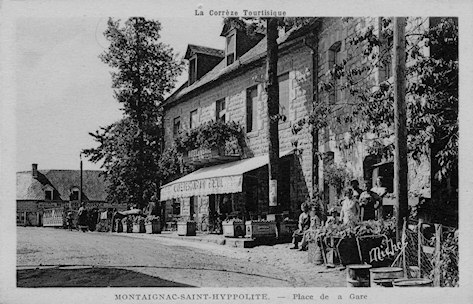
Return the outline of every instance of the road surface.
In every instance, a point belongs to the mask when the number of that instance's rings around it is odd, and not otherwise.
[[[260,246],[252,249],[236,248],[209,243],[192,242],[144,234],[116,234],[93,232],[83,232],[41,227],[17,227],[17,266],[19,274],[18,286],[34,286],[39,280],[43,286],[47,280],[54,281],[55,276],[59,282],[51,282],[53,286],[60,286],[70,281],[68,286],[93,286],[94,282],[86,282],[75,277],[82,275],[92,277],[94,268],[102,278],[97,285],[115,285],[122,275],[128,282],[123,286],[180,286],[213,287],[337,287],[345,286],[345,272],[338,269],[327,269],[323,266],[317,266],[307,262],[307,252],[288,250],[289,244],[283,244],[272,246]],[[66,266],[60,269],[68,269],[70,274],[63,276],[58,274],[59,269],[49,269],[49,273],[33,271],[37,266],[41,269],[59,265]],[[95,267],[92,269],[83,269],[79,266]],[[134,279],[127,275],[135,274]]]

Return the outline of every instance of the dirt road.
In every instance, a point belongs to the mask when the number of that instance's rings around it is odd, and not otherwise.
[[[17,265],[19,270],[39,266],[68,265],[70,272],[65,278],[56,272],[48,274],[50,280],[57,278],[59,286],[66,283],[68,277],[72,283],[67,286],[72,286],[92,284],[118,286],[113,284],[120,281],[117,277],[126,275],[117,271],[127,271],[135,274],[136,278],[128,277],[126,286],[185,286],[208,287],[300,287],[309,286],[318,287],[345,286],[345,272],[337,269],[330,270],[307,262],[307,253],[289,250],[289,245],[262,246],[250,249],[235,248],[209,243],[197,243],[143,234],[128,235],[91,232],[86,233],[49,228],[17,227]],[[94,266],[103,278],[98,284],[71,279],[70,273],[79,273],[78,266]],[[47,274],[28,271],[19,276],[18,285],[22,279],[30,280]],[[116,272],[106,275],[103,269]],[[87,276],[94,277],[89,269]]]

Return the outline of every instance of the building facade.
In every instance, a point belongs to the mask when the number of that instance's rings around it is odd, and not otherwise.
[[[38,170],[38,165],[33,163],[31,171],[27,171],[17,172],[17,187],[16,191],[17,207],[17,224],[24,225],[41,226],[44,211],[50,209],[77,211],[79,209],[80,189],[80,170]],[[126,204],[119,206],[113,205],[107,202],[106,185],[104,178],[100,175],[102,171],[94,170],[84,170],[82,173],[82,201],[85,202],[88,209],[97,208],[98,210],[102,209],[113,208],[126,209]]]
[[[166,147],[172,146],[179,134],[213,121],[237,122],[242,126],[244,140],[239,161],[213,165],[210,161],[202,168],[185,177],[162,186],[162,200],[166,202],[167,220],[176,217],[187,219],[191,218],[204,225],[211,225],[212,217],[223,218],[222,214],[249,219],[259,218],[276,219],[280,216],[296,218],[300,203],[321,192],[326,203],[335,206],[339,203],[340,190],[327,180],[327,171],[335,164],[345,170],[350,178],[366,183],[366,187],[371,187],[378,176],[383,176],[389,192],[393,192],[393,160],[371,152],[370,145],[375,139],[374,134],[365,134],[362,142],[358,141],[348,148],[342,148],[344,142],[348,141],[350,122],[316,129],[306,123],[317,104],[328,104],[335,116],[342,117],[354,97],[338,78],[332,81],[332,91],[319,89],[334,68],[349,61],[353,65],[361,67],[371,64],[364,54],[364,48],[349,43],[358,34],[369,29],[381,38],[382,18],[315,18],[306,25],[280,33],[278,67],[279,89],[279,111],[281,118],[279,122],[280,174],[281,178],[278,185],[278,205],[276,215],[269,214],[268,177],[267,164],[268,154],[268,132],[267,97],[264,80],[266,72],[266,38],[261,35],[248,42],[244,32],[225,24],[222,35],[225,39],[225,49],[220,51],[190,45],[185,55],[193,67],[189,69],[189,80],[164,102],[164,138]],[[426,159],[420,163],[409,159],[409,180],[410,204],[415,204],[422,198],[430,198],[431,163]],[[392,81],[392,69],[389,55],[387,61],[376,64],[365,80],[365,85],[373,90],[385,81]],[[201,184],[210,183],[210,179],[217,178],[217,184],[226,176],[224,169],[240,178],[227,185],[228,193],[217,187],[203,191]],[[406,30],[427,28],[431,20],[427,18],[410,18]],[[381,42],[380,50],[389,52],[390,41]],[[205,61],[206,72],[199,72],[199,61]],[[387,198],[386,205],[393,205],[394,200]],[[428,48],[424,47],[420,51],[428,53]],[[257,159],[250,165],[251,158]]]

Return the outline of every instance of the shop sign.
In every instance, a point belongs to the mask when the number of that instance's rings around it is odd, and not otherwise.
[[[235,193],[242,192],[242,174],[237,176],[230,176],[218,177],[182,182],[173,184],[166,186],[161,189],[161,200],[166,200],[179,197],[202,196],[214,194]]]
[[[188,155],[189,159],[193,161],[200,160],[210,159],[212,156],[212,150],[208,148],[199,148],[197,149],[196,149],[188,151]]]
[[[403,245],[400,241],[395,244],[394,243],[392,239],[389,239],[385,248],[377,247],[372,248],[369,253],[370,261],[370,263],[375,262],[380,262],[387,258],[391,258],[395,256],[398,252],[404,250],[407,244],[405,241]]]

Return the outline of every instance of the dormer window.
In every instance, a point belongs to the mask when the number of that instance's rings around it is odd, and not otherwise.
[[[220,36],[225,37],[225,60],[226,66],[229,66],[260,42],[265,35],[257,26],[250,34],[247,30],[251,23],[244,21],[240,20],[235,22],[225,22]]]
[[[235,60],[236,54],[236,33],[234,33],[226,37],[226,60],[227,66],[232,64]]]
[[[225,51],[207,47],[189,44],[184,59],[188,60],[188,74],[188,85],[190,86],[201,78],[212,69],[225,58]]]
[[[189,60],[189,85],[193,84],[197,79],[197,58],[195,57]]]
[[[44,189],[45,196],[45,200],[53,200],[54,196],[53,197],[53,192],[54,190],[52,186],[48,185],[46,185],[46,187]]]
[[[45,200],[52,200],[53,198],[53,191],[51,190],[46,190],[45,193]]]
[[[79,188],[75,187],[71,189],[70,197],[70,201],[80,200],[79,199],[79,190],[80,192]]]

